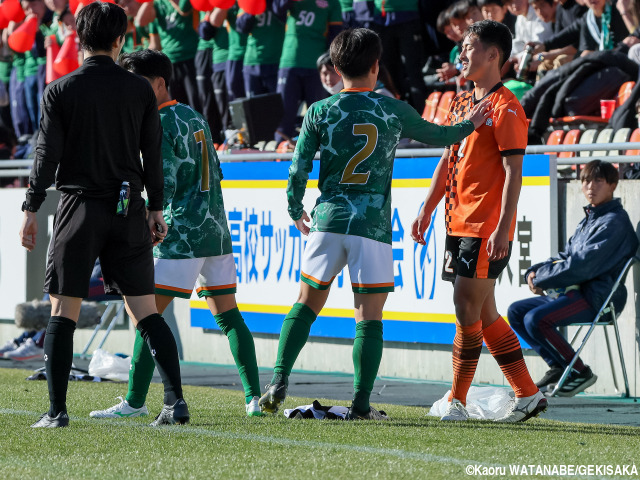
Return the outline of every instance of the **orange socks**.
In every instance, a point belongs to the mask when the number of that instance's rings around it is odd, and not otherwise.
[[[451,402],[453,398],[459,400],[462,404],[466,405],[466,397],[476,370],[477,365],[481,352],[483,337],[482,322],[479,320],[471,326],[462,326],[456,323],[456,333],[453,346],[453,380],[452,389],[448,401]]]
[[[496,321],[482,331],[484,341],[490,352],[497,362],[506,378],[515,392],[515,397],[527,397],[533,395],[538,392],[538,388],[534,383],[531,378],[524,360],[520,344],[515,334],[511,328],[501,316]]]

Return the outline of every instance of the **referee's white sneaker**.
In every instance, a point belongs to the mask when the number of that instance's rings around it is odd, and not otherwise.
[[[441,418],[442,421],[465,421],[469,419],[469,415],[464,405],[458,400],[454,398],[448,405],[447,409],[444,414]]]
[[[132,408],[127,401],[119,396],[120,401],[121,402],[107,409],[94,411],[90,412],[90,418],[130,418],[150,415],[146,406],[146,404],[139,408]]]
[[[513,400],[509,410],[505,416],[494,421],[498,422],[511,423],[519,422],[523,422],[538,415],[546,410],[547,406],[547,398],[539,391],[535,394],[528,397],[516,398]]]

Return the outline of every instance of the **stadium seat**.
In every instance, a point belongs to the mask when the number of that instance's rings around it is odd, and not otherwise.
[[[639,142],[640,144],[640,128],[636,128],[631,134],[630,139],[629,137],[629,142]],[[628,155],[640,155],[640,150],[636,149],[630,149],[632,150],[627,150],[625,154]]]
[[[563,140],[562,145],[577,145],[581,135],[581,130],[577,129],[573,129],[566,133]],[[576,156],[576,152],[560,152],[558,156],[560,158],[571,158]]]
[[[550,146],[554,146],[561,145],[565,134],[564,130],[560,129],[558,130],[554,130],[549,136],[547,140],[546,145]],[[555,152],[547,152],[547,154],[550,154]]]
[[[620,284],[623,283],[628,271],[635,262],[640,262],[640,257],[634,256],[627,261],[615,282],[605,301],[603,303],[593,321],[586,323],[572,324],[579,327],[577,331],[570,342],[573,345],[578,335],[584,326],[590,327],[571,361],[564,371],[562,376],[549,396],[555,396],[558,391],[565,382],[571,371],[574,365],[596,326],[613,326],[615,334],[625,387],[624,396],[629,397],[630,393],[628,380],[619,331],[617,323],[619,312],[615,311],[614,305],[611,299]],[[615,390],[619,393],[619,389],[615,371],[607,329],[605,327],[604,332]]]
[[[581,136],[578,144],[582,145],[595,143],[595,140],[597,136],[597,129],[589,129],[584,131]],[[588,151],[583,151],[578,154],[579,157],[590,157],[592,152]]]
[[[607,144],[611,142],[613,135],[613,129],[609,128],[605,128],[597,134],[596,140],[592,143],[599,144]],[[602,157],[607,155],[607,150],[599,150],[597,151],[593,151],[590,156],[595,157]]]
[[[438,104],[437,110],[433,120],[433,123],[440,125],[444,125],[447,121],[447,117],[450,106],[456,94],[452,91],[448,91],[443,93]]]
[[[438,104],[443,93],[439,91],[433,91],[428,97],[426,101],[425,108],[423,112],[422,117],[425,121],[433,122],[437,110]]]
[[[628,141],[631,133],[631,128],[622,128],[616,131],[611,141],[613,143],[624,143]],[[612,156],[622,155],[622,152],[618,150],[611,150],[607,153]]]
[[[620,106],[626,102],[630,96],[636,82],[632,81],[627,82],[623,83],[618,92],[617,99],[617,106]]]
[[[607,124],[608,120],[603,119],[599,116],[575,115],[577,116],[568,116],[556,118],[551,118],[550,121],[551,125],[555,126],[568,125],[579,125],[577,124],[588,125],[592,124],[602,125]],[[622,105],[629,97],[635,85],[635,81],[629,81],[622,84],[619,89],[616,98],[616,108]]]

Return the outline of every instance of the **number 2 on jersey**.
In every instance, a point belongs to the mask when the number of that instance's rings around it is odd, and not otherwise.
[[[366,184],[370,175],[370,171],[363,173],[356,173],[354,172],[358,165],[367,159],[373,152],[377,144],[378,136],[377,127],[373,124],[353,124],[353,135],[363,135],[367,137],[367,141],[363,148],[351,158],[344,170],[340,184]]]
[[[201,129],[195,132],[194,135],[196,142],[201,145],[201,185],[200,189],[202,192],[210,190],[209,179],[209,158],[204,130]]]

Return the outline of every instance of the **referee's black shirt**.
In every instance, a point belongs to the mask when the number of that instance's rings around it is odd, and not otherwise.
[[[163,178],[161,149],[162,133],[155,94],[146,80],[123,69],[107,56],[95,56],[85,59],[81,67],[72,73],[50,84],[44,91],[41,104],[41,120],[33,167],[30,177],[30,187],[27,191],[27,204],[37,210],[44,200],[47,188],[54,183],[59,190],[94,198],[117,198],[122,182],[129,181],[133,194],[140,193],[146,186],[149,210],[163,210]],[[144,167],[140,160],[140,152],[144,161]]]

